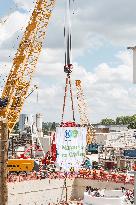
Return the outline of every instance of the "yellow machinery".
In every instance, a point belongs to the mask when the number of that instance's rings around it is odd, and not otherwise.
[[[21,172],[32,171],[34,167],[34,160],[32,159],[9,159],[7,165],[7,171],[12,172]]]
[[[0,117],[3,117],[7,119],[8,126],[9,132],[11,132],[13,128],[19,117],[21,111],[28,92],[33,75],[42,47],[43,42],[46,34],[47,28],[55,2],[55,0],[37,0],[35,7],[27,27],[19,46],[19,47],[15,56],[13,60],[13,64],[8,77],[7,80],[6,84],[3,91],[1,101],[6,99],[7,101],[6,105],[2,106],[0,106]]]
[[[0,118],[5,118],[6,120],[9,133],[11,132],[15,125],[18,119],[24,103],[25,99],[29,96],[28,91],[35,69],[42,47],[43,42],[46,35],[48,23],[52,13],[52,10],[55,4],[55,0],[36,0],[36,4],[27,27],[26,28],[25,32],[21,41],[19,47],[13,60],[13,64],[7,79],[4,89],[2,93],[2,97],[0,99]],[[8,171],[32,171],[34,167],[34,160],[22,159],[8,159],[7,165]],[[5,151],[8,148],[5,146]],[[6,151],[5,153],[5,160],[6,158]],[[1,143],[1,138],[0,141]]]
[[[2,93],[2,97],[0,99],[0,118],[2,126],[0,128],[0,143],[0,170],[1,174],[0,179],[0,191],[1,195],[0,200],[0,204],[6,205],[8,200],[7,176],[6,170],[7,166],[7,158],[8,146],[7,142],[8,138],[7,128],[10,133],[14,127],[18,119],[28,92],[32,79],[39,57],[42,47],[43,42],[46,35],[48,25],[52,12],[55,2],[55,0],[36,0],[36,4],[27,27],[24,34],[22,39],[19,45],[19,47],[13,60],[13,64],[7,79],[6,84]],[[22,171],[32,169],[31,163],[23,164],[22,161],[18,160],[18,163],[14,164],[9,161],[8,162],[8,169],[15,170],[20,167]],[[4,123],[5,118],[6,122]]]
[[[81,126],[87,126],[87,137],[86,135],[87,144],[95,143],[95,133],[94,128],[90,123],[88,118],[86,105],[84,97],[83,88],[82,90],[81,82],[80,80],[76,80],[76,86],[77,96],[78,106],[80,117],[80,122]]]

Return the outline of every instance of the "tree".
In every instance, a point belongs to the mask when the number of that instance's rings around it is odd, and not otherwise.
[[[136,129],[136,114],[132,116],[131,117],[131,121],[128,126],[128,129]]]
[[[56,131],[56,127],[60,126],[59,125],[59,123],[52,122],[54,123],[50,122],[43,122],[42,128],[43,132],[44,135],[48,135],[50,131]]]
[[[51,126],[51,131],[55,131],[56,129],[56,123],[54,121]]]
[[[131,122],[128,126],[128,129],[136,129],[136,120],[135,122]]]
[[[136,115],[132,115],[134,116],[125,116],[117,117],[116,120],[116,124],[119,125],[128,125],[133,122],[136,118]]]
[[[19,134],[19,122],[17,122],[14,127],[13,131],[11,131],[15,134]]]
[[[115,121],[114,120],[109,118],[104,118],[106,119],[102,119],[100,124],[105,125],[115,125]]]
[[[43,122],[42,126],[43,128],[42,127],[43,133],[44,135],[48,135],[49,129],[48,123]]]
[[[119,117],[117,117],[116,120],[116,125],[123,125],[123,116]]]
[[[116,125],[114,124],[119,125],[127,125],[129,129],[136,129],[136,114],[135,114],[131,116],[121,116],[117,117],[115,121],[112,119],[108,118],[102,119],[100,124],[105,125]]]

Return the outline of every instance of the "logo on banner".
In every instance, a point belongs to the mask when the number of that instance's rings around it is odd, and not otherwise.
[[[69,141],[73,138],[77,138],[78,134],[78,131],[76,130],[65,130],[64,136],[66,140],[70,140]]]

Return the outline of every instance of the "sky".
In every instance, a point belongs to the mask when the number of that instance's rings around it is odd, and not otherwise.
[[[72,56],[74,68],[71,78],[74,97],[74,104],[76,116],[76,120],[79,121],[79,116],[76,95],[75,80],[79,78],[82,82],[88,115],[90,122],[95,123],[106,117],[115,119],[117,116],[128,115],[132,115],[136,113],[136,86],[133,82],[132,52],[127,50],[127,46],[132,46],[136,45],[136,1],[132,0],[85,0],[76,0],[73,6],[74,14],[71,15],[72,27]],[[65,78],[66,77],[63,71],[64,65],[64,42],[63,33],[65,10],[65,1],[57,0],[48,28],[46,36],[31,87],[35,84],[38,85],[38,103],[37,100],[37,92],[34,92],[25,102],[22,113],[34,114],[36,113],[42,113],[44,117],[44,121],[53,121],[60,122],[61,118],[64,92]],[[1,0],[0,14],[0,18],[2,22],[6,20],[5,24],[0,22],[0,92],[2,92],[6,78],[12,66],[12,62],[22,36],[24,32],[34,7],[33,0]],[[72,120],[72,116],[70,106],[70,100],[68,95],[67,106],[64,121]]]

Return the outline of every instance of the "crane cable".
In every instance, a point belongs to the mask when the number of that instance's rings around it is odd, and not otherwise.
[[[71,26],[72,28],[71,21],[71,13],[75,14],[75,0],[66,0],[65,9],[66,13],[65,11],[64,24],[65,24],[64,27],[64,37],[65,53],[65,65],[67,65],[71,64],[72,58],[72,31]],[[72,10],[74,11],[71,11]]]
[[[72,64],[72,42],[71,25],[71,2],[73,1],[74,3],[74,0],[70,0],[66,0],[65,9],[66,13],[65,11],[64,28],[64,37],[65,53],[65,65],[64,67],[68,68],[67,72],[66,72],[67,74],[65,86],[64,102],[63,105],[62,120],[61,122],[63,123],[65,108],[66,104],[66,100],[68,88],[69,85],[70,89],[71,103],[71,105],[73,116],[73,120],[75,123],[75,120],[74,105],[73,100],[72,87],[71,83],[70,74],[72,72],[71,68]],[[73,13],[74,15],[74,12]]]
[[[64,33],[65,49],[65,65],[69,65],[71,62],[71,25],[70,14],[71,6],[71,2],[70,0],[66,0],[66,11],[65,20]]]

